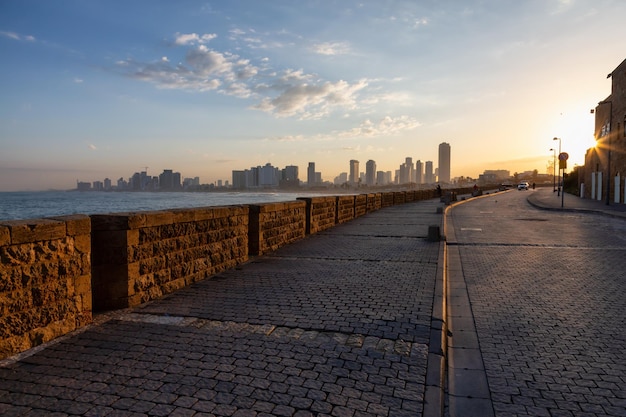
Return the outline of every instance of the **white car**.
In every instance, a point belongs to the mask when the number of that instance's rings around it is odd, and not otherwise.
[[[529,183],[525,181],[519,183],[517,187],[518,190],[528,190],[529,188]]]

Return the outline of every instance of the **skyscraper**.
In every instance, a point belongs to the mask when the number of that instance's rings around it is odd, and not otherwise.
[[[444,142],[439,145],[438,160],[438,183],[450,183],[451,177],[451,149],[449,143]]]
[[[416,161],[415,170],[415,180],[416,184],[422,184],[424,181],[424,165],[421,160]]]
[[[425,164],[425,183],[427,184],[431,184],[435,182],[434,174],[433,169],[433,162],[431,161],[426,161]]]
[[[349,177],[348,181],[353,185],[358,184],[359,180],[359,161],[357,160],[350,160],[350,168]]]
[[[376,162],[372,160],[368,160],[366,164],[366,183],[368,186],[372,186],[376,184]]]
[[[307,172],[307,186],[311,186],[315,185],[316,180],[315,169],[315,162],[309,162]]]

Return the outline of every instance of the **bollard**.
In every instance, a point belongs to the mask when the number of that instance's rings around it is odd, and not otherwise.
[[[433,242],[437,242],[441,240],[440,229],[441,228],[437,225],[430,225],[428,229],[428,236],[427,240]]]

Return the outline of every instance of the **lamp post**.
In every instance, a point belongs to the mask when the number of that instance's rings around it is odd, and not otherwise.
[[[561,170],[559,167],[559,183],[557,189],[557,196],[559,196],[561,192],[561,186],[562,186],[560,178],[561,174]],[[553,140],[558,140],[559,142],[559,155],[561,155],[561,138],[554,137]]]
[[[550,151],[553,151],[553,192],[556,192],[556,150],[555,148],[551,148]]]

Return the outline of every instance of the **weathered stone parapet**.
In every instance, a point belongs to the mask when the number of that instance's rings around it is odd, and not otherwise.
[[[228,206],[113,214],[92,216],[93,278],[94,310],[106,310],[133,306],[152,300],[247,261],[248,257],[248,236],[249,208],[245,206]]]
[[[394,205],[394,193],[392,192],[385,192],[381,194],[381,208],[389,207]]]
[[[362,216],[366,214],[367,214],[367,194],[359,194],[361,195],[356,195],[354,201],[354,214],[355,218]]]
[[[355,206],[354,208],[355,196],[353,195],[348,195],[344,196],[340,196],[336,197],[336,205],[337,209],[336,216],[336,223],[341,224],[349,221],[355,219]]]
[[[367,194],[367,213],[378,210],[381,208],[382,200],[382,194],[380,193],[369,193],[371,194]]]
[[[0,359],[4,358],[39,345],[84,326],[92,321],[90,220],[88,216],[75,215],[52,218],[0,222]]]
[[[394,192],[393,195],[393,204],[395,205],[404,204],[406,201],[406,193],[404,192]]]
[[[336,197],[323,197],[299,198],[296,200],[301,200],[306,202],[306,234],[314,234],[335,226],[336,218]]]
[[[273,203],[250,205],[249,244],[249,253],[254,256],[261,255],[274,251],[283,246],[298,240],[304,238],[306,231],[307,203],[304,201],[290,201],[292,202]]]

